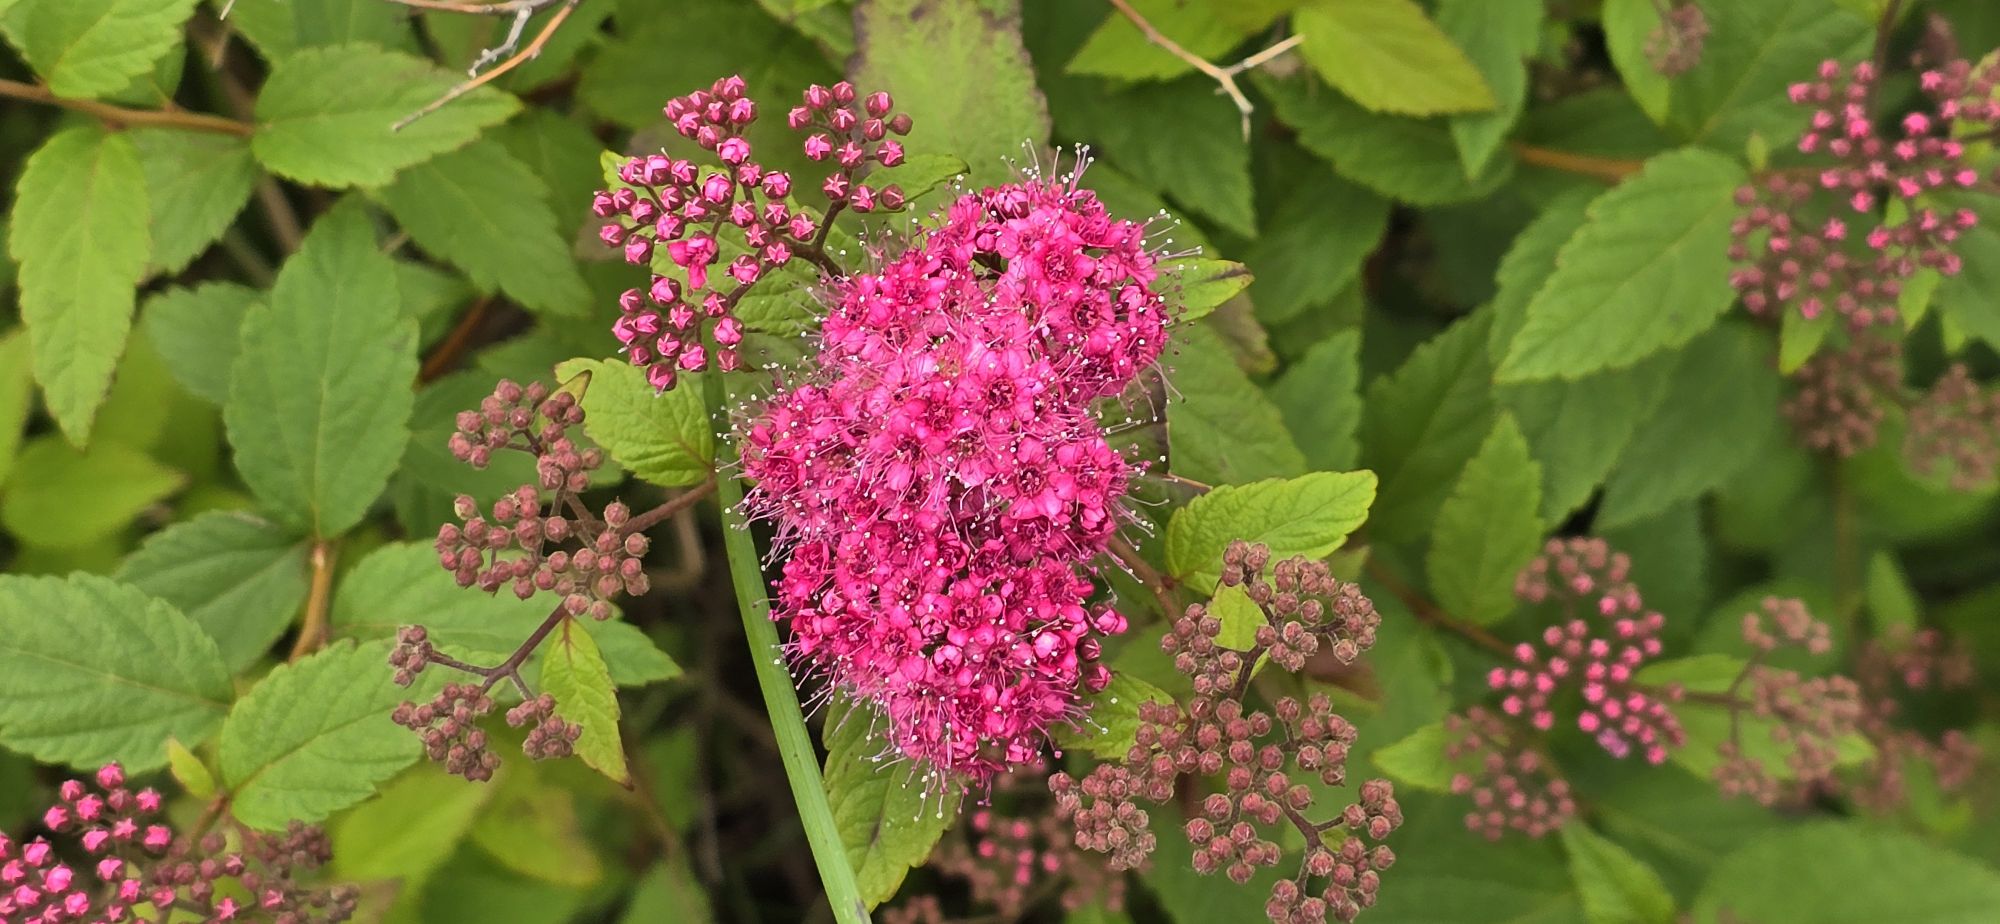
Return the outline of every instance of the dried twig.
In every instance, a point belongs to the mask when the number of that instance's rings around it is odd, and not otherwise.
[[[393,3],[417,9],[477,15],[509,15],[515,18],[503,43],[482,51],[469,70],[472,78],[455,86],[439,98],[394,124],[391,130],[399,131],[415,121],[440,109],[454,100],[494,80],[538,55],[557,30],[583,0],[501,0],[489,3],[467,2],[460,0],[386,0]],[[535,14],[550,7],[556,10],[524,48],[519,45],[528,21]],[[489,64],[494,64],[490,70],[480,71]]]
[[[1295,47],[1301,42],[1301,36],[1291,36],[1232,65],[1220,66],[1192,53],[1157,29],[1126,0],[1108,0],[1114,8],[1135,25],[1149,41],[1217,82],[1222,92],[1228,95],[1240,113],[1243,137],[1247,140],[1250,134],[1250,118],[1254,108],[1235,80],[1237,75],[1265,64]]]

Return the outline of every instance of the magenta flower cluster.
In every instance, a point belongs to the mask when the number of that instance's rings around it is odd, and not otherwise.
[[[1111,217],[1096,197],[1069,178],[1026,180],[962,196],[886,266],[837,281],[810,376],[777,394],[742,429],[743,473],[757,484],[744,503],[748,516],[773,521],[786,561],[775,585],[774,617],[791,624],[793,658],[887,715],[895,750],[947,773],[982,779],[1036,757],[1051,726],[1077,718],[1079,694],[1107,684],[1097,638],[1122,632],[1127,620],[1112,608],[1087,604],[1093,585],[1084,572],[1122,522],[1120,502],[1134,466],[1112,448],[1091,411],[1093,401],[1116,394],[1160,353],[1167,315],[1141,225]]]
[[[893,167],[903,162],[904,150],[888,133],[908,133],[910,117],[891,113],[893,102],[886,92],[860,98],[850,83],[811,87],[786,119],[790,129],[809,133],[802,148],[814,162],[831,160],[834,169],[820,186],[830,208],[818,216],[794,203],[792,176],[757,162],[743,133],[759,113],[740,76],[717,80],[711,88],[671,100],[662,111],[678,133],[714,155],[720,166],[705,169],[693,160],[660,153],[625,160],[617,172],[622,185],[595,193],[591,209],[603,220],[599,238],[635,265],[656,266],[663,255],[675,273],[655,272],[647,288],[624,291],[614,331],[633,364],[645,368],[649,383],[661,391],[673,387],[679,375],[706,370],[711,357],[704,336],[713,341],[715,366],[726,372],[740,368],[743,326],[731,310],[755,282],[801,255],[825,266],[823,247],[832,214],[845,207],[861,213],[902,208],[905,194],[893,184],[875,188],[858,179],[871,166]],[[724,279],[711,280],[711,269],[720,262]]]
[[[44,812],[40,822],[57,841],[41,835],[22,844],[0,832],[0,924],[49,924],[141,921],[140,914],[204,923],[261,921],[276,924],[331,924],[351,917],[358,895],[351,887],[314,888],[299,879],[331,858],[328,841],[320,829],[295,823],[281,836],[242,830],[240,849],[230,850],[225,838],[215,831],[190,842],[176,842],[174,830],[158,821],[165,811],[161,794],[152,788],[132,789],[119,765],[109,763],[87,780],[69,779],[58,788],[59,801]]]
[[[1879,132],[1868,110],[1880,76],[1872,61],[1846,67],[1831,59],[1820,66],[1816,80],[1790,86],[1790,100],[1811,110],[1809,125],[1797,144],[1800,152],[1832,160],[1808,175],[1778,170],[1737,192],[1737,202],[1744,210],[1732,226],[1731,258],[1740,265],[1729,278],[1750,311],[1760,314],[1791,306],[1809,320],[1832,308],[1853,329],[1898,322],[1898,301],[1906,282],[1922,268],[1953,276],[1963,264],[1953,245],[1977,220],[1972,210],[1939,208],[1921,198],[1934,192],[1969,189],[1981,183],[1981,173],[1968,163],[1965,144],[1954,138],[2000,125],[2000,104],[1991,99],[2000,68],[1992,65],[1978,71],[1962,60],[1921,75],[1921,86],[1932,105],[1902,118],[1893,137]]]

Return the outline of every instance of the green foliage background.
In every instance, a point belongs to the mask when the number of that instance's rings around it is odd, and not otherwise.
[[[220,785],[242,823],[328,822],[341,878],[366,884],[369,917],[400,921],[798,921],[825,911],[743,647],[713,517],[680,519],[656,541],[654,593],[554,644],[532,670],[594,730],[580,762],[512,761],[492,785],[465,785],[420,762],[415,738],[392,724],[385,638],[419,620],[456,656],[496,661],[541,620],[542,606],[457,590],[427,546],[459,492],[488,502],[530,476],[519,466],[473,473],[445,451],[452,419],[504,378],[565,381],[589,371],[590,434],[612,458],[594,483],[650,503],[707,478],[718,451],[698,385],[654,399],[607,334],[629,274],[597,245],[587,206],[606,152],[658,148],[664,99],[741,72],[773,121],[806,84],[841,79],[891,91],[915,120],[911,166],[998,182],[1052,146],[1089,145],[1085,182],[1123,216],[1169,215],[1186,308],[1155,409],[1124,432],[1169,464],[1139,485],[1147,561],[1182,587],[1210,592],[1229,539],[1388,569],[1455,616],[1511,640],[1534,631],[1511,597],[1512,576],[1550,534],[1601,533],[1632,554],[1650,604],[1666,613],[1672,658],[1727,655],[1736,618],[1770,591],[1802,596],[1833,623],[1843,651],[1893,626],[1934,625],[1969,642],[1989,677],[2000,677],[2000,527],[1993,486],[1953,493],[1882,448],[1834,463],[1800,449],[1777,412],[1785,381],[1825,332],[1750,323],[1726,282],[1731,193],[1798,131],[1783,91],[1825,59],[1868,55],[1880,0],[1701,0],[1712,28],[1698,66],[1669,81],[1645,61],[1653,0],[1132,0],[1189,52],[1225,65],[1295,34],[1298,47],[1237,78],[1255,109],[1245,133],[1230,97],[1097,0],[582,0],[534,60],[399,130],[504,36],[508,18],[418,11],[382,0],[234,0],[80,0],[0,0],[0,174],[8,177],[0,323],[0,831],[23,828],[62,771],[111,759],[179,777],[189,815]],[[1987,921],[2000,906],[1999,776],[1950,796],[1918,778],[1910,807],[1886,817],[1828,804],[1802,818],[1720,798],[1698,758],[1654,769],[1581,756],[1572,768],[1588,822],[1548,841],[1489,844],[1466,834],[1443,782],[1435,722],[1476,697],[1491,657],[1419,622],[1388,589],[1367,583],[1386,620],[1363,677],[1297,680],[1334,693],[1362,730],[1353,773],[1391,775],[1410,815],[1372,922],[1668,922]],[[827,782],[850,858],[871,901],[938,887],[917,865],[948,822],[905,771],[875,771],[861,721],[826,725]],[[1952,358],[2000,370],[2000,239],[1989,221],[1964,244],[1968,267],[1914,310],[1908,350],[1920,378]],[[1163,826],[1161,849],[1122,913],[1083,908],[1072,921],[1260,921],[1263,892],[1194,877],[1177,834]],[[1131,738],[1131,702],[1173,693],[1148,592],[1106,568],[1135,629],[1109,656],[1120,675],[1102,732],[1071,743],[1071,760],[1116,755]],[[1973,60],[2000,44],[2000,7],[1981,0],[1903,3],[1898,50],[1940,14]],[[795,361],[812,301],[767,290],[742,307],[761,361]],[[1919,728],[1960,727],[2000,751],[1989,682],[1974,695],[1915,713]],[[288,665],[288,643],[317,619],[333,644]]]

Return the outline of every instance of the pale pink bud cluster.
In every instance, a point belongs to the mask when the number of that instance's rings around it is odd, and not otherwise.
[[[1112,447],[1091,408],[1158,358],[1167,315],[1140,225],[1111,217],[1094,195],[1066,179],[1031,179],[960,197],[880,270],[839,279],[807,379],[774,395],[740,428],[744,475],[756,483],[742,509],[775,524],[775,546],[787,557],[775,584],[773,616],[790,624],[792,658],[888,716],[893,748],[950,774],[983,778],[1036,757],[1051,725],[1078,719],[1078,694],[1102,688],[1110,674],[1098,661],[1100,637],[1124,631],[1124,616],[1088,601],[1095,587],[1083,571],[1125,519],[1121,503],[1134,465]]]
[[[1907,775],[1910,765],[1927,765],[1938,788],[1947,793],[1962,790],[1974,777],[1981,755],[1980,748],[1960,729],[1947,729],[1934,738],[1916,730],[1896,725],[1906,695],[1962,693],[1974,687],[1977,678],[1970,652],[1951,644],[1937,629],[1904,630],[1867,642],[1856,659],[1856,676],[1862,691],[1863,714],[1859,726],[1874,746],[1875,754],[1860,770],[1849,794],[1862,806],[1878,812],[1891,812],[1908,801]]]
[[[731,311],[754,283],[801,255],[821,257],[827,222],[841,207],[860,212],[901,209],[905,196],[894,184],[876,190],[858,179],[871,165],[896,166],[904,157],[901,145],[884,134],[909,131],[908,115],[889,115],[893,104],[885,92],[859,99],[850,83],[810,87],[786,121],[793,130],[810,133],[803,147],[813,161],[832,160],[834,169],[820,188],[833,207],[818,214],[795,203],[792,176],[757,162],[744,132],[759,113],[740,76],[718,79],[710,89],[670,100],[663,112],[678,133],[714,155],[716,167],[662,153],[627,159],[618,168],[619,186],[595,193],[591,209],[601,219],[600,240],[621,252],[627,263],[656,268],[646,288],[624,291],[613,330],[632,363],[646,369],[648,381],[660,391],[672,388],[681,374],[707,370],[711,357],[722,372],[740,369],[743,326]]]
[[[282,836],[242,830],[240,849],[232,851],[222,835],[210,832],[193,844],[176,843],[173,829],[154,820],[163,816],[163,799],[155,789],[129,789],[122,768],[113,763],[98,770],[90,781],[70,779],[58,788],[60,801],[45,811],[40,821],[49,834],[21,843],[0,832],[0,924],[50,924],[140,921],[142,913],[180,921],[332,924],[352,917],[358,895],[351,887],[314,888],[301,878],[330,859],[329,844],[322,830],[294,822]]]
[[[1645,54],[1655,71],[1669,78],[1678,77],[1690,71],[1700,62],[1710,28],[1708,20],[1701,7],[1692,0],[1677,0],[1662,13],[1660,23],[1648,34],[1644,48]]]
[[[1901,400],[1903,367],[1901,343],[1871,332],[1857,332],[1843,348],[1823,351],[1803,365],[1793,377],[1797,388],[1781,409],[1805,446],[1847,458],[1875,445],[1888,409],[1884,406]]]
[[[1972,188],[1982,182],[1980,172],[1967,162],[1965,145],[1953,137],[2000,125],[2000,107],[1990,99],[2000,69],[1989,67],[1976,74],[1963,60],[1922,74],[1921,85],[1932,106],[1904,117],[1891,135],[1879,133],[1868,110],[1879,76],[1873,61],[1847,66],[1826,60],[1814,81],[1791,85],[1788,96],[1811,114],[1797,149],[1831,161],[1809,176],[1777,171],[1737,192],[1737,203],[1745,210],[1733,223],[1730,257],[1740,265],[1730,276],[1746,307],[1757,315],[1792,306],[1809,320],[1832,308],[1854,329],[1899,321],[1898,301],[1906,281],[1922,268],[1953,276],[1963,267],[1954,242],[1978,220],[1969,209],[1941,210],[1920,200],[1929,192]]]
[[[1722,759],[1713,776],[1724,795],[1747,797],[1771,805],[1800,787],[1830,785],[1839,762],[1839,740],[1856,732],[1862,716],[1861,692],[1853,679],[1839,675],[1807,678],[1792,670],[1762,664],[1763,655],[1780,647],[1799,647],[1810,653],[1823,653],[1831,648],[1829,630],[1796,599],[1766,598],[1759,609],[1743,616],[1742,637],[1758,653],[1733,686],[1744,698],[1730,706],[1767,724],[1769,738],[1785,752],[1789,786],[1775,771],[1742,746],[1740,725],[1732,724],[1732,736],[1717,748]]]
[[[1536,839],[1558,830],[1576,814],[1576,805],[1567,781],[1561,778],[1557,767],[1545,754],[1528,745],[1514,723],[1482,707],[1476,706],[1445,718],[1445,758],[1454,764],[1470,767],[1453,773],[1449,786],[1454,794],[1470,797],[1474,809],[1465,815],[1466,828],[1490,840],[1498,840],[1510,830]]]
[[[1536,644],[1520,643],[1512,650],[1514,665],[1492,668],[1487,678],[1489,688],[1502,694],[1501,711],[1545,733],[1554,727],[1557,695],[1571,690],[1580,694],[1581,705],[1573,724],[1616,758],[1637,753],[1650,763],[1663,763],[1670,749],[1685,742],[1685,733],[1669,707],[1678,690],[1646,690],[1634,681],[1638,670],[1662,651],[1658,636],[1665,620],[1659,612],[1645,610],[1638,588],[1629,579],[1630,558],[1614,551],[1600,538],[1551,539],[1542,554],[1516,577],[1516,595],[1526,603],[1558,605],[1566,618],[1545,628]]]
[[[1109,854],[1113,869],[1136,868],[1156,846],[1149,815],[1136,801],[1163,802],[1174,797],[1176,782],[1183,777],[1220,778],[1222,788],[1208,794],[1184,827],[1198,874],[1223,873],[1236,883],[1248,882],[1258,867],[1276,866],[1284,853],[1268,829],[1283,822],[1296,826],[1308,843],[1297,877],[1276,884],[1265,911],[1275,922],[1351,921],[1379,896],[1380,872],[1394,862],[1394,853],[1382,843],[1404,820],[1388,781],[1365,781],[1357,801],[1323,824],[1306,820],[1315,803],[1313,788],[1297,778],[1306,775],[1329,787],[1343,785],[1356,731],[1321,692],[1305,700],[1282,696],[1267,710],[1245,704],[1248,682],[1261,660],[1303,662],[1305,642],[1263,637],[1248,653],[1220,646],[1221,620],[1196,604],[1176,620],[1162,644],[1193,683],[1193,697],[1184,705],[1152,701],[1141,703],[1134,745],[1120,762],[1099,765],[1080,781],[1060,772],[1049,779],[1059,815],[1074,825],[1077,845]],[[1245,587],[1268,627],[1311,625],[1336,656],[1356,657],[1372,642],[1376,618],[1372,605],[1326,574],[1324,563],[1296,557],[1279,563],[1267,583],[1268,548],[1238,541],[1224,553],[1224,579]],[[1323,833],[1342,827],[1347,837],[1336,846],[1327,845]],[[1272,605],[1282,599],[1292,615],[1277,616]],[[1289,651],[1284,661],[1271,654],[1281,646]]]
[[[1972,490],[1993,480],[2000,463],[2000,396],[1975,379],[1963,364],[1953,364],[1909,409],[1903,451],[1913,470],[1922,475],[1943,471],[1955,490]]]
[[[405,701],[391,712],[392,721],[417,733],[425,748],[426,758],[442,766],[449,773],[477,782],[489,781],[500,764],[499,756],[490,750],[486,731],[479,726],[480,719],[491,712],[495,705],[493,698],[476,683],[447,683],[432,700],[422,704]],[[407,651],[406,646],[419,646],[428,651],[428,642],[419,637],[412,639],[412,632],[422,632],[422,627],[405,627],[397,651]],[[391,653],[391,664],[398,664],[399,653]],[[408,655],[403,655],[405,663],[412,660]],[[407,668],[398,667],[399,675]]]

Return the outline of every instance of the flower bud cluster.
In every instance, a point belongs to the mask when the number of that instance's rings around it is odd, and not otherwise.
[[[1381,872],[1395,857],[1383,841],[1403,822],[1390,783],[1374,779],[1361,785],[1359,799],[1330,820],[1312,823],[1313,787],[1294,778],[1307,775],[1331,787],[1346,783],[1346,761],[1357,732],[1323,693],[1278,699],[1268,710],[1245,704],[1248,680],[1265,657],[1291,670],[1321,645],[1350,661],[1373,643],[1378,616],[1352,586],[1332,579],[1323,563],[1297,558],[1277,563],[1268,580],[1269,548],[1235,541],[1225,552],[1223,580],[1244,588],[1266,621],[1248,653],[1220,646],[1221,620],[1197,604],[1176,620],[1162,644],[1193,683],[1194,694],[1186,704],[1142,702],[1133,745],[1121,762],[1101,764],[1080,781],[1062,773],[1050,777],[1059,815],[1075,826],[1078,846],[1110,854],[1113,869],[1135,868],[1155,846],[1148,813],[1136,801],[1165,802],[1181,776],[1222,777],[1222,788],[1207,795],[1182,831],[1193,846],[1193,867],[1201,874],[1222,873],[1238,884],[1249,881],[1258,867],[1276,866],[1283,852],[1266,829],[1283,821],[1298,827],[1308,846],[1298,875],[1275,886],[1265,909],[1274,922],[1349,921],[1377,900]],[[1327,845],[1327,833],[1339,827],[1346,835],[1335,847]]]
[[[1655,71],[1669,78],[1679,77],[1692,70],[1701,59],[1710,25],[1703,9],[1692,0],[1678,0],[1663,11],[1659,24],[1647,35],[1644,52]]]
[[[1959,791],[1972,781],[1980,756],[1980,748],[1960,729],[1947,729],[1934,739],[1919,731],[1896,725],[1905,695],[1958,692],[1972,688],[1977,680],[1971,655],[1961,647],[1951,646],[1941,632],[1929,628],[1913,631],[1905,629],[1865,644],[1856,660],[1856,679],[1862,691],[1861,731],[1874,746],[1874,756],[1862,767],[1848,793],[1860,805],[1876,812],[1889,812],[1908,801],[1907,774],[1911,765],[1926,765],[1938,788],[1947,793]]]
[[[1991,100],[2000,65],[1975,70],[1963,60],[1922,74],[1920,82],[1930,106],[1902,118],[1892,138],[1879,132],[1868,109],[1880,76],[1873,61],[1847,67],[1829,59],[1820,66],[1816,80],[1791,85],[1789,99],[1812,113],[1797,149],[1829,161],[1813,175],[1776,171],[1737,191],[1737,204],[1744,210],[1732,225],[1731,259],[1740,265],[1729,277],[1749,310],[1760,315],[1791,306],[1809,320],[1832,308],[1853,329],[1899,322],[1898,301],[1906,282],[1922,268],[1953,276],[1963,267],[1954,242],[1978,220],[1970,209],[1943,209],[1921,198],[1932,192],[1967,189],[1981,183],[1981,173],[1968,162],[1965,144],[1954,137],[2000,125],[2000,105]]]
[[[1783,776],[1742,744],[1742,723],[1732,723],[1732,736],[1717,748],[1722,759],[1712,774],[1724,795],[1748,797],[1768,806],[1804,787],[1830,786],[1839,760],[1839,740],[1857,732],[1863,711],[1859,687],[1851,678],[1839,675],[1807,678],[1796,671],[1763,664],[1763,656],[1782,647],[1796,647],[1817,655],[1831,649],[1830,635],[1825,624],[1813,618],[1802,602],[1795,599],[1768,598],[1742,619],[1742,636],[1757,654],[1732,687],[1741,691],[1742,700],[1730,707],[1767,727],[1769,739],[1787,754]]]
[[[493,710],[495,702],[480,685],[472,683],[447,683],[431,701],[421,704],[405,701],[391,712],[392,721],[417,733],[424,745],[427,758],[442,765],[446,771],[472,781],[489,781],[499,766],[499,757],[490,748],[486,731],[478,726],[479,720]],[[391,653],[392,664],[396,663],[397,654]],[[419,641],[412,644],[426,646],[428,642]],[[399,650],[410,650],[399,644]],[[405,637],[412,631],[404,629]]]
[[[634,265],[658,267],[644,290],[630,289],[620,296],[621,316],[612,328],[633,364],[645,368],[648,382],[661,391],[674,387],[680,375],[708,369],[712,340],[714,364],[723,372],[741,368],[742,323],[731,312],[752,284],[801,255],[818,257],[832,214],[844,206],[857,212],[892,211],[904,206],[904,193],[893,184],[876,189],[858,179],[871,164],[893,167],[905,158],[901,145],[885,135],[908,133],[910,117],[895,113],[888,93],[875,93],[859,100],[851,83],[810,87],[786,121],[793,130],[808,133],[803,150],[813,161],[833,160],[835,169],[820,186],[832,206],[819,216],[794,202],[792,176],[757,162],[744,132],[759,112],[739,75],[717,80],[710,89],[671,99],[662,111],[678,133],[712,154],[719,165],[705,168],[694,161],[661,153],[627,159],[618,167],[619,185],[593,194],[592,211],[602,219],[600,239]],[[711,280],[711,267],[726,260],[722,280]]]
[[[1514,723],[1482,707],[1474,706],[1461,715],[1452,714],[1445,719],[1445,757],[1451,763],[1468,767],[1454,773],[1449,786],[1454,794],[1470,797],[1474,807],[1464,818],[1467,829],[1496,842],[1510,829],[1535,839],[1556,831],[1576,814],[1576,806],[1568,783],[1548,756],[1526,744]]]
[[[1621,759],[1636,752],[1653,765],[1664,762],[1670,749],[1685,742],[1685,734],[1669,705],[1679,690],[1646,690],[1634,681],[1639,668],[1661,653],[1662,614],[1646,610],[1638,588],[1629,580],[1630,558],[1612,550],[1601,538],[1550,539],[1542,554],[1516,577],[1516,596],[1527,603],[1557,605],[1565,618],[1544,628],[1537,644],[1521,643],[1513,649],[1514,666],[1492,668],[1487,678],[1489,688],[1502,694],[1501,712],[1524,719],[1538,732],[1553,729],[1558,694],[1575,690],[1582,699],[1574,724],[1613,756]]]
[[[1848,458],[1875,445],[1887,411],[1885,404],[1896,402],[1903,391],[1903,356],[1900,342],[1869,332],[1858,332],[1841,348],[1822,351],[1793,374],[1796,389],[1781,409],[1801,440],[1810,449]]]
[[[1968,491],[1992,482],[2000,465],[2000,396],[1971,377],[1969,370],[1962,364],[1953,364],[1939,380],[1909,408],[1903,452],[1913,470],[1922,475],[1943,471],[1954,489]]]
[[[141,913],[201,922],[245,921],[278,924],[331,924],[351,918],[359,894],[350,887],[316,888],[303,879],[330,859],[330,845],[322,830],[295,822],[281,836],[243,830],[240,850],[231,851],[225,837],[211,832],[191,843],[177,843],[172,829],[156,820],[163,815],[162,796],[154,789],[128,789],[122,768],[113,763],[98,770],[91,780],[69,780],[59,788],[59,800],[40,819],[49,834],[21,843],[0,833],[0,924],[47,924],[138,921]]]

